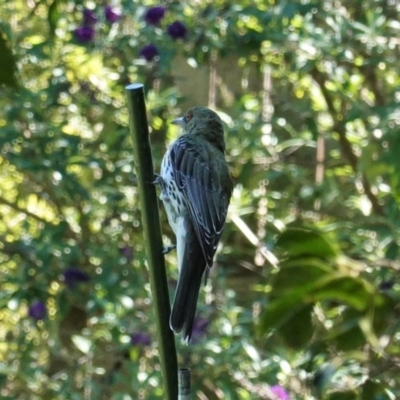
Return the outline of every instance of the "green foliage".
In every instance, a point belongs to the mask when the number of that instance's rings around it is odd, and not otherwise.
[[[12,51],[4,33],[3,28],[0,23],[0,53],[2,56],[2,66],[0,70],[0,85],[8,85],[12,87],[16,87],[16,79],[15,75],[16,69],[15,60]]]
[[[145,83],[155,170],[159,167],[167,143],[179,134],[168,122],[189,106],[210,104],[220,110],[227,127],[227,156],[235,183],[235,190],[215,269],[199,301],[199,332],[189,347],[178,344],[180,364],[192,369],[194,391],[199,398],[220,399],[272,398],[270,388],[279,383],[294,399],[356,399],[375,400],[400,398],[398,364],[400,348],[399,299],[400,190],[399,125],[399,7],[396,2],[368,1],[309,1],[199,2],[189,1],[167,3],[165,17],[153,25],[144,19],[151,2],[121,1],[111,18],[100,3],[66,0],[3,2],[0,26],[0,320],[0,378],[2,398],[31,399],[163,399],[146,264],[124,90],[126,83]],[[170,36],[167,27],[178,19],[188,30],[184,39]],[[172,292],[177,264],[173,253],[167,256]],[[165,244],[174,239],[163,215],[163,229]],[[92,7],[97,21],[85,22],[84,7]],[[159,56],[142,52],[147,45],[155,45]]]

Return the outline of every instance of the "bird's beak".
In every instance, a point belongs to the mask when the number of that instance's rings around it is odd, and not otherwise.
[[[171,124],[182,126],[184,125],[184,121],[183,117],[178,117],[180,118],[177,118],[172,121],[171,120]]]

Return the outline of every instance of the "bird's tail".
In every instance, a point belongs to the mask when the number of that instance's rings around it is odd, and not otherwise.
[[[191,237],[191,240],[186,243],[184,254],[180,268],[179,276],[170,318],[170,326],[173,331],[178,334],[184,328],[184,339],[187,344],[190,341],[196,309],[199,292],[202,280],[202,276],[206,267],[206,262],[199,242],[195,234],[192,235],[188,234],[187,238]]]

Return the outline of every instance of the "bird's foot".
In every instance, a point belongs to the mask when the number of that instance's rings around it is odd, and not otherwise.
[[[150,182],[155,185],[160,185],[160,187],[163,181],[162,177],[160,175],[156,174],[154,174],[154,178],[153,181]]]
[[[206,266],[204,277],[204,286],[206,286],[209,275],[211,268],[207,267]]]
[[[163,255],[167,254],[176,249],[176,245],[171,245],[173,246],[165,246],[163,249],[162,254],[165,254]]]

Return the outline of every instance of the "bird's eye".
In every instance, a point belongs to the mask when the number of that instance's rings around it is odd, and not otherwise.
[[[191,120],[193,116],[194,115],[190,112],[189,112],[185,115],[185,119],[187,122]]]

